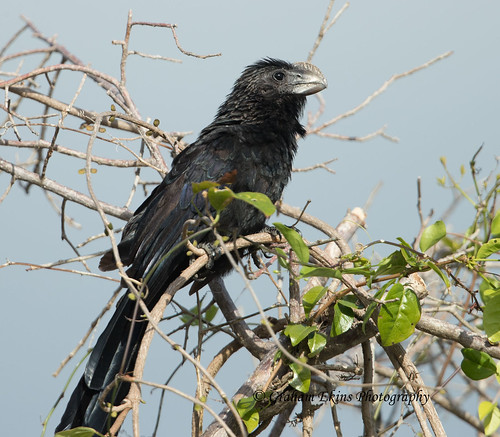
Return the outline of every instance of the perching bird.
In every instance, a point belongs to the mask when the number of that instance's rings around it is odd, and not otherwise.
[[[180,247],[165,257],[168,252],[181,241],[182,227],[187,220],[198,218],[205,207],[205,200],[201,194],[193,195],[192,183],[210,180],[229,185],[234,192],[260,192],[266,194],[273,203],[279,200],[291,175],[292,163],[297,147],[296,138],[305,135],[305,130],[299,121],[307,96],[323,90],[328,85],[318,67],[302,62],[293,64],[275,59],[264,59],[246,68],[219,109],[213,122],[202,131],[197,140],[174,158],[170,172],[138,209],[125,227],[118,249],[123,265],[129,265],[128,276],[139,280],[150,274],[147,284],[146,304],[151,310],[169,285],[189,265],[189,257],[185,247]],[[98,399],[104,388],[112,382],[120,371],[124,373],[133,371],[138,348],[147,324],[143,322],[134,323],[130,337],[130,347],[125,351],[129,336],[135,303],[125,295],[118,304],[115,312],[106,328],[97,341],[83,375],[71,397],[56,432],[80,426],[87,426],[105,434],[113,420],[99,405]],[[254,207],[239,200],[234,200],[223,210],[218,227],[219,232],[228,236],[250,234],[262,230],[266,217]],[[122,383],[116,393],[109,394],[105,401],[119,405],[128,393],[129,385]],[[99,268],[105,271],[116,269],[114,255],[109,251],[102,257]],[[216,261],[208,277],[212,279],[214,274],[224,274],[228,269],[227,260],[223,257]],[[215,241],[213,236],[205,235],[205,242]],[[140,311],[135,320],[141,320]]]

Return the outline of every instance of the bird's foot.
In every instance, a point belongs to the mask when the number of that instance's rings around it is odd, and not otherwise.
[[[280,231],[274,226],[266,226],[260,231],[263,232],[267,233],[274,239],[280,239],[283,237]]]
[[[282,239],[283,237],[282,233],[274,226],[266,226],[260,231],[270,234],[273,239]],[[285,225],[286,227],[294,230],[302,236],[302,234],[300,230],[294,226],[291,226]]]
[[[221,257],[223,253],[222,247],[213,243],[200,243],[198,246],[199,248],[204,250],[208,256],[208,260],[205,269],[212,270],[215,264],[215,261]]]

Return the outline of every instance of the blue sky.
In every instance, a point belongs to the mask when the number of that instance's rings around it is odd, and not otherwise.
[[[451,192],[438,187],[435,179],[444,175],[439,158],[446,155],[448,164],[458,178],[460,165],[466,165],[481,144],[485,144],[477,162],[485,175],[496,167],[495,156],[499,156],[500,76],[500,30],[498,23],[500,4],[492,2],[452,1],[429,2],[355,0],[324,39],[313,61],[329,80],[329,88],[322,93],[327,105],[321,121],[326,121],[358,105],[394,74],[402,73],[452,49],[453,55],[425,70],[395,82],[383,95],[357,114],[329,128],[328,132],[348,136],[364,136],[386,125],[386,133],[399,139],[398,144],[379,138],[365,142],[349,142],[309,136],[301,144],[295,164],[298,168],[337,158],[330,166],[335,172],[296,173],[284,196],[286,202],[301,207],[310,199],[309,212],[335,225],[348,209],[364,205],[373,189],[383,183],[368,212],[368,230],[358,234],[359,241],[402,238],[411,240],[419,228],[416,206],[416,179],[422,177],[424,214],[433,208],[437,219],[452,202]],[[266,55],[293,61],[305,60],[317,34],[327,3],[291,0],[240,2],[225,0],[213,1],[85,2],[40,1],[29,0],[10,4],[0,17],[0,46],[22,25],[20,14],[29,18],[46,36],[57,35],[58,42],[91,66],[112,75],[119,75],[120,49],[110,41],[123,38],[128,10],[132,9],[135,20],[176,23],[183,48],[201,54],[222,52],[222,56],[203,60],[187,57],[178,52],[167,29],[134,28],[131,49],[182,59],[181,65],[132,57],[128,65],[128,89],[143,117],[159,118],[164,130],[193,132],[186,140],[193,141],[200,130],[209,123],[243,67]],[[0,269],[0,288],[5,310],[0,322],[2,355],[0,370],[4,377],[0,407],[3,434],[38,435],[41,423],[59,394],[75,363],[70,364],[57,380],[50,376],[65,356],[74,347],[113,291],[113,284],[69,274],[27,270],[19,266]],[[60,220],[41,191],[34,187],[28,196],[16,185],[0,207],[0,264],[9,261],[44,263],[71,257],[71,249],[60,238]],[[119,174],[101,171],[95,176],[100,198],[122,206],[126,200],[133,173],[129,170]],[[68,212],[82,224],[82,229],[69,229],[70,237],[79,243],[103,228],[98,217],[80,207],[68,204]],[[162,381],[179,359],[160,343],[150,358],[149,378]],[[85,191],[85,182],[77,171],[84,164],[70,160],[59,160],[49,175]],[[242,376],[250,373],[253,365],[249,356],[232,357],[232,370],[224,381],[226,392],[233,392]],[[103,93],[89,85],[77,104],[98,111],[108,110],[110,103]],[[184,410],[162,420],[163,430],[186,430],[190,425],[190,408],[184,404]],[[462,203],[450,221],[456,232],[464,229],[475,213]],[[81,78],[67,73],[62,80],[61,95],[75,91]],[[41,45],[27,34],[9,51],[24,50]],[[16,160],[27,156],[22,151],[6,151],[0,145],[0,157]],[[144,416],[153,421],[158,394],[154,392]],[[236,279],[233,286],[243,308],[249,301]],[[182,381],[194,377],[190,368],[172,385],[183,388]],[[11,177],[0,173],[0,194],[8,185]],[[59,407],[48,429],[52,430],[63,411]],[[145,418],[142,435],[151,435],[152,427]],[[224,342],[212,342],[206,360]],[[90,248],[89,252],[108,247],[103,240]],[[1,72],[16,69],[13,63],[0,66]],[[309,99],[308,111],[317,109],[317,100]],[[189,307],[196,303],[185,296],[182,302]],[[171,396],[169,405],[185,402]],[[85,151],[85,142],[70,145]],[[142,196],[135,197],[132,209],[140,203]],[[150,173],[151,180],[159,180],[158,174]],[[464,177],[465,189],[473,183]],[[344,4],[336,3],[334,13]],[[78,127],[80,121],[67,121]]]

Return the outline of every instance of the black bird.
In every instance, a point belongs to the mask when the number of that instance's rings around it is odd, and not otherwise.
[[[130,265],[128,273],[131,278],[142,279],[153,270],[147,282],[146,304],[151,310],[169,285],[190,264],[186,249],[182,247],[165,256],[181,239],[182,228],[186,220],[197,218],[205,206],[205,199],[199,194],[193,196],[192,183],[209,180],[229,184],[234,192],[263,192],[274,202],[279,200],[291,174],[293,158],[297,148],[296,138],[304,136],[305,130],[299,121],[308,95],[316,93],[326,88],[327,82],[318,67],[302,62],[293,64],[275,59],[263,59],[246,68],[219,109],[213,122],[203,130],[197,140],[174,158],[170,172],[138,209],[125,227],[119,247],[120,258],[124,265]],[[129,336],[135,303],[125,295],[120,301],[109,323],[99,338],[87,364],[84,374],[73,392],[56,432],[80,426],[87,426],[105,434],[113,420],[99,405],[98,399],[104,388],[111,383],[119,372],[131,372],[134,367],[138,347],[144,334],[146,323],[135,323],[132,328],[130,347],[125,351]],[[218,231],[229,236],[250,234],[262,230],[266,217],[252,206],[235,199],[221,214]],[[129,384],[122,384],[115,394],[108,396],[107,401],[119,405],[129,391]],[[113,255],[110,250],[102,258],[99,266],[101,270],[108,271],[116,268]],[[210,275],[223,274],[228,270],[226,258],[216,260]],[[208,235],[203,239],[209,243],[214,238]]]

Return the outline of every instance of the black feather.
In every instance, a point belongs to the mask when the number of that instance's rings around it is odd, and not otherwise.
[[[202,131],[198,139],[173,159],[171,171],[137,210],[125,227],[119,247],[120,257],[123,263],[130,266],[127,274],[136,279],[144,278],[161,259],[147,282],[148,292],[144,300],[149,309],[153,308],[170,283],[187,267],[189,260],[183,247],[174,251],[169,257],[162,259],[181,239],[181,230],[186,220],[196,218],[206,203],[199,194],[193,198],[192,183],[208,180],[218,181],[229,173],[234,176],[231,187],[236,192],[249,191],[265,193],[273,202],[279,200],[291,174],[293,160],[297,147],[296,139],[306,133],[299,120],[305,104],[305,96],[326,87],[326,82],[317,68],[308,64],[294,64],[274,59],[264,59],[246,68],[219,109],[213,122]],[[114,315],[97,342],[81,379],[72,395],[56,432],[80,426],[89,426],[105,434],[113,420],[98,406],[98,398],[103,389],[113,381],[125,361],[123,372],[132,372],[138,349],[147,323],[137,321],[132,328],[130,348],[125,358],[125,351],[135,304],[125,295],[118,304]],[[228,235],[253,233],[261,230],[265,222],[264,214],[242,201],[234,201],[222,212],[219,231]],[[105,271],[116,268],[113,255],[110,250],[101,260],[100,268]],[[130,388],[122,383],[113,399],[109,395],[107,400],[119,405]],[[221,259],[215,263],[214,274],[224,274],[228,263]],[[206,242],[212,238],[207,234]]]

